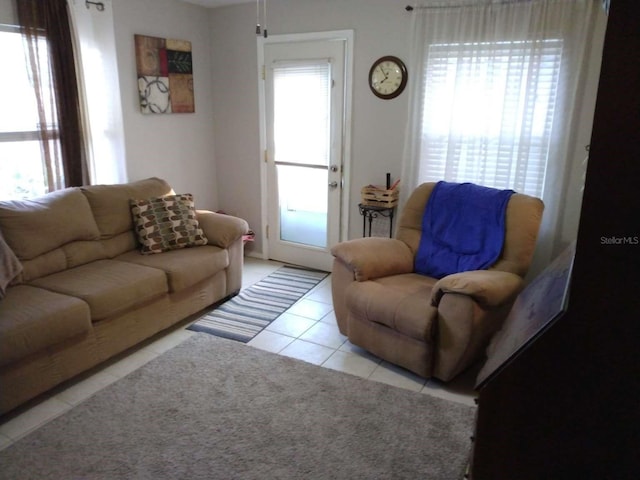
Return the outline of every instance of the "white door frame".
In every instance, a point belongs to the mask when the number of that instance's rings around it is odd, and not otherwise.
[[[264,48],[266,44],[304,42],[322,40],[343,40],[345,44],[345,83],[343,125],[342,180],[340,202],[341,218],[339,232],[339,241],[345,240],[348,231],[349,219],[349,212],[351,156],[351,120],[353,77],[353,43],[354,35],[353,30],[332,31],[295,34],[271,35],[266,38],[257,35],[257,63],[259,84],[260,162],[261,201],[262,247],[262,259],[269,259],[269,247],[267,235],[268,215],[268,198],[266,154],[267,148],[266,117],[266,102],[264,72]]]

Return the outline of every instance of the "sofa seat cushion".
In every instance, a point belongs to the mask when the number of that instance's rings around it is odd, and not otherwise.
[[[131,251],[117,257],[116,260],[134,263],[163,270],[167,275],[170,292],[176,292],[194,285],[201,281],[214,275],[229,266],[229,258],[228,251],[215,246],[207,245],[177,250],[173,250],[156,255],[143,255],[137,250]]]
[[[90,332],[91,324],[89,305],[81,299],[26,285],[18,285],[8,289],[6,297],[0,302],[0,366],[6,365],[69,339]]]
[[[431,330],[437,315],[437,309],[430,304],[431,290],[436,281],[435,279],[413,273],[385,277],[380,279],[351,283],[347,288],[345,300],[349,311],[361,319],[381,324],[408,336],[421,341],[431,341]]]
[[[32,285],[60,293],[77,297],[89,304],[92,322],[106,318],[156,299],[168,292],[166,274],[161,270],[131,263],[112,260],[100,260],[32,281]]]

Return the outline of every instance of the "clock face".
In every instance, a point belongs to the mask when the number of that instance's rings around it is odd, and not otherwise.
[[[369,73],[369,84],[373,93],[380,98],[387,99],[394,98],[404,91],[407,81],[407,71],[405,65],[399,58],[390,56],[379,58],[372,66]]]

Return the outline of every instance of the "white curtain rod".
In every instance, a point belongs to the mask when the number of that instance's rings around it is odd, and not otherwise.
[[[456,8],[469,6],[488,5],[501,5],[532,2],[537,0],[469,0],[466,2],[462,1],[458,3],[445,4],[441,1],[432,5],[427,4],[417,5],[407,5],[405,8],[406,11],[411,12],[415,10],[441,9],[450,8]],[[609,13],[610,0],[601,0],[602,6],[605,12]]]
[[[417,5],[406,5],[405,10],[410,12],[416,9],[418,10],[429,9],[434,9],[455,8],[469,6],[492,5],[500,5],[522,3],[528,3],[536,0],[467,0],[466,2],[462,1],[460,2],[444,4],[443,2],[438,2],[432,5],[427,4]]]

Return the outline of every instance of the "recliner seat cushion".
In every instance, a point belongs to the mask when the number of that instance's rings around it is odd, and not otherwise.
[[[112,260],[101,260],[34,280],[32,285],[56,292],[76,297],[85,301],[90,307],[92,321],[100,320],[146,303],[160,297],[168,292],[167,278],[164,271],[158,269],[130,263]]]
[[[117,257],[116,260],[127,262],[163,270],[167,275],[170,292],[176,292],[192,286],[203,280],[212,276],[229,266],[229,256],[227,250],[209,245],[170,251],[155,255],[143,255],[137,250],[131,251]]]
[[[81,299],[26,285],[17,285],[9,289],[6,296],[0,303],[0,366],[6,365],[74,337],[88,332],[91,328],[89,305]]]
[[[360,318],[383,325],[415,339],[431,342],[433,323],[437,314],[437,309],[430,304],[431,290],[436,280],[422,275],[412,273],[410,274],[396,275],[370,281],[354,282],[348,285],[345,300],[349,311]]]

